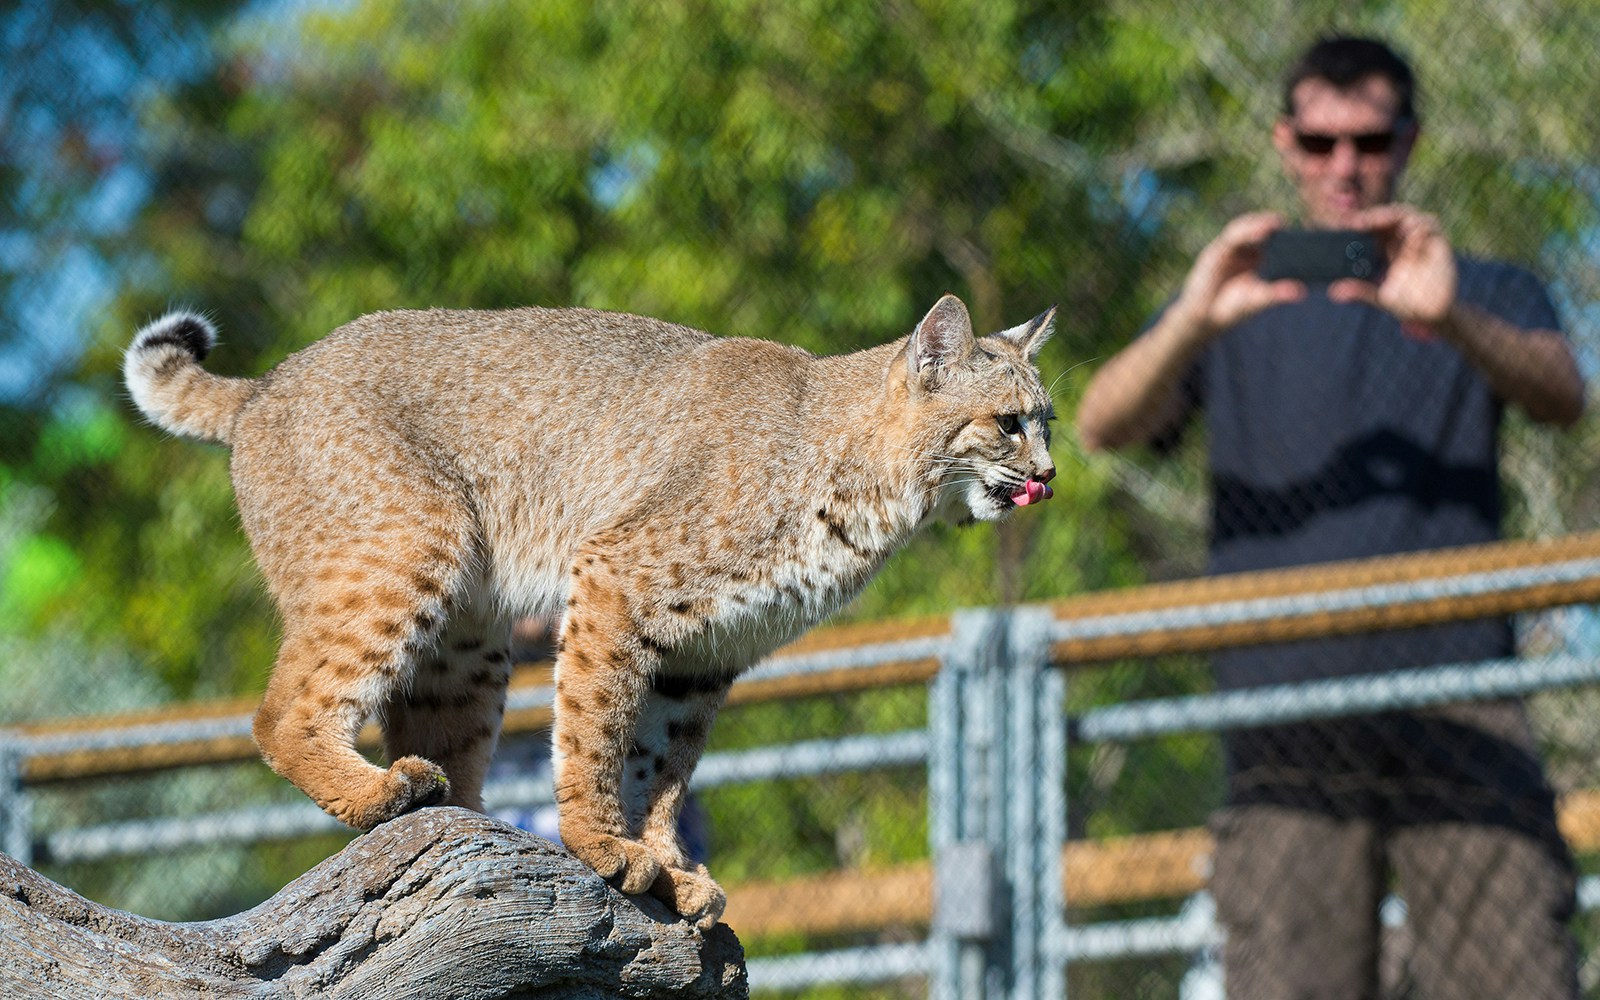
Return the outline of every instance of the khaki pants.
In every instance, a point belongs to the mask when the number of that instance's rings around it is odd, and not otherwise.
[[[1575,951],[1566,926],[1574,908],[1574,867],[1555,827],[1554,799],[1542,775],[1520,703],[1501,702],[1243,732],[1230,736],[1230,803],[1213,821],[1217,841],[1211,887],[1225,931],[1224,968],[1229,1000],[1375,1000],[1379,997],[1380,901],[1392,889],[1406,902],[1411,954],[1401,977],[1418,1000],[1566,1000],[1576,996]]]

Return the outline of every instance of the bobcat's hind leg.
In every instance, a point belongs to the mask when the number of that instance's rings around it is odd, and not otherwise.
[[[377,539],[348,547],[337,560],[329,560],[280,601],[285,621],[285,637],[252,731],[266,762],[336,818],[359,829],[368,829],[411,809],[445,800],[451,791],[445,770],[436,762],[414,754],[398,756],[386,769],[373,765],[354,748],[363,723],[381,716],[394,697],[413,683],[417,659],[434,648],[460,580],[460,547],[442,538],[419,538],[414,531],[409,539]]]
[[[630,818],[635,818],[641,838],[663,867],[650,891],[704,930],[715,925],[726,906],[726,895],[702,864],[693,864],[683,851],[677,824],[692,773],[703,752],[712,722],[725,697],[733,679],[721,673],[655,673],[649,695],[626,767],[625,778],[629,791]]]
[[[659,656],[638,635],[606,554],[581,555],[575,571],[557,659],[553,761],[561,838],[567,850],[628,893],[643,892],[656,882],[660,864],[648,847],[631,837],[621,798],[622,766],[635,731],[647,684]]]
[[[385,769],[372,764],[354,748],[364,721],[375,716],[405,668],[399,651],[369,649],[357,652],[337,642],[315,642],[288,629],[264,699],[254,718],[253,737],[269,766],[299,788],[327,812],[348,825],[365,830],[411,809],[443,800],[449,789],[443,769],[420,757],[402,757]]]
[[[511,668],[510,623],[462,613],[451,619],[436,646],[418,659],[409,684],[393,693],[384,711],[385,746],[390,761],[419,756],[440,766],[448,778],[449,792],[443,803],[483,811],[482,789],[500,731]]]

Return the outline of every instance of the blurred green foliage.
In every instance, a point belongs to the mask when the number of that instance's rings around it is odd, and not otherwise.
[[[11,540],[0,553],[0,627],[36,637],[67,621],[87,642],[127,648],[179,697],[257,688],[271,659],[274,626],[232,512],[223,451],[168,441],[138,424],[118,385],[119,353],[136,324],[180,301],[211,311],[224,331],[213,368],[252,375],[362,312],[408,306],[582,305],[651,314],[724,334],[772,337],[822,352],[851,350],[901,335],[943,291],[961,293],[984,330],[1012,324],[1060,302],[1059,332],[1043,360],[1066,419],[1089,366],[1118,348],[1169,293],[1190,254],[1235,210],[1289,202],[1264,136],[1278,107],[1277,74],[1295,48],[1330,23],[1391,31],[1420,63],[1429,133],[1409,193],[1440,206],[1463,242],[1530,260],[1593,227],[1592,138],[1578,109],[1593,106],[1594,78],[1563,71],[1587,58],[1572,26],[1600,17],[1589,6],[1445,18],[1438,3],[1269,5],[1081,4],[939,0],[897,4],[701,2],[361,3],[236,19],[195,62],[210,70],[141,97],[139,151],[149,160],[150,195],[120,247],[123,282],[74,373],[34,408],[5,413],[18,445],[2,456]],[[1195,478],[1082,459],[1064,418],[1058,432],[1059,498],[1000,529],[937,530],[902,554],[848,614],[870,618],[1048,597],[1194,571],[1199,511]],[[1442,56],[1439,38],[1476,51],[1519,53],[1492,74]]]
[[[55,2],[66,66],[83,31],[108,22],[139,82],[119,96],[127,125],[115,162],[141,168],[140,210],[127,227],[91,228],[80,215],[92,183],[76,173],[0,225],[91,245],[114,270],[115,291],[70,367],[41,371],[35,389],[0,405],[0,721],[259,689],[275,652],[275,622],[233,513],[225,450],[169,440],[140,422],[120,387],[120,352],[139,324],[179,303],[215,316],[224,339],[207,364],[220,373],[256,374],[358,314],[391,307],[579,305],[648,314],[723,334],[775,338],[819,352],[849,351],[902,335],[944,291],[961,294],[984,330],[1013,325],[1059,302],[1058,332],[1042,359],[1058,410],[1056,500],[999,528],[933,529],[900,554],[845,615],[877,618],[1071,594],[1197,572],[1203,544],[1203,440],[1163,462],[1080,455],[1069,419],[1088,370],[1125,343],[1176,287],[1191,256],[1238,211],[1294,207],[1266,138],[1279,106],[1278,76],[1295,51],[1326,28],[1383,32],[1413,56],[1423,83],[1424,136],[1403,196],[1440,214],[1460,247],[1531,263],[1552,279],[1568,308],[1600,301],[1596,258],[1600,5],[1570,0],[1469,9],[1435,0],[1045,3],[1041,0],[787,0],[364,2],[229,10],[211,2],[125,6]],[[863,774],[710,792],[718,875],[729,880],[900,862],[926,852],[925,800],[915,775]],[[1199,822],[1219,782],[1213,741],[1180,739],[1073,755],[1073,833],[1099,836]],[[1559,440],[1515,424],[1507,443],[1507,485],[1519,534],[1550,534],[1596,526],[1600,454],[1592,421]],[[922,725],[922,691],[729,710],[713,735],[716,749]],[[1204,688],[1203,663],[1121,664],[1071,677],[1073,708]],[[291,850],[214,904],[220,913],[304,868],[308,854]],[[41,85],[34,100],[68,124],[108,114],[104,100],[48,103],[48,74],[17,74]],[[58,258],[19,254],[0,241],[0,294]],[[27,192],[19,149],[0,142],[0,181]],[[1593,310],[1568,315],[1592,361]],[[220,23],[202,42],[176,49],[157,40]],[[1076,973],[1085,981],[1128,984],[1119,965]],[[87,802],[62,822],[98,816],[104,803]],[[40,334],[0,328],[0,347]],[[225,803],[235,781],[204,789]],[[1141,966],[1168,984],[1172,968]]]

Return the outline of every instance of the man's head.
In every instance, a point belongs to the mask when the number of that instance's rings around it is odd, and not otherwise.
[[[1353,213],[1393,200],[1396,186],[1409,158],[1418,131],[1413,74],[1407,64],[1384,43],[1368,38],[1334,37],[1317,41],[1290,70],[1285,80],[1283,113],[1274,128],[1274,141],[1286,171],[1297,187],[1308,224],[1328,228],[1342,228]]]

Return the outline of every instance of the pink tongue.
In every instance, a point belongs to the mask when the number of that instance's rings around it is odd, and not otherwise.
[[[1053,496],[1053,491],[1047,484],[1029,478],[1011,497],[1012,502],[1018,506],[1025,506],[1048,499]]]

